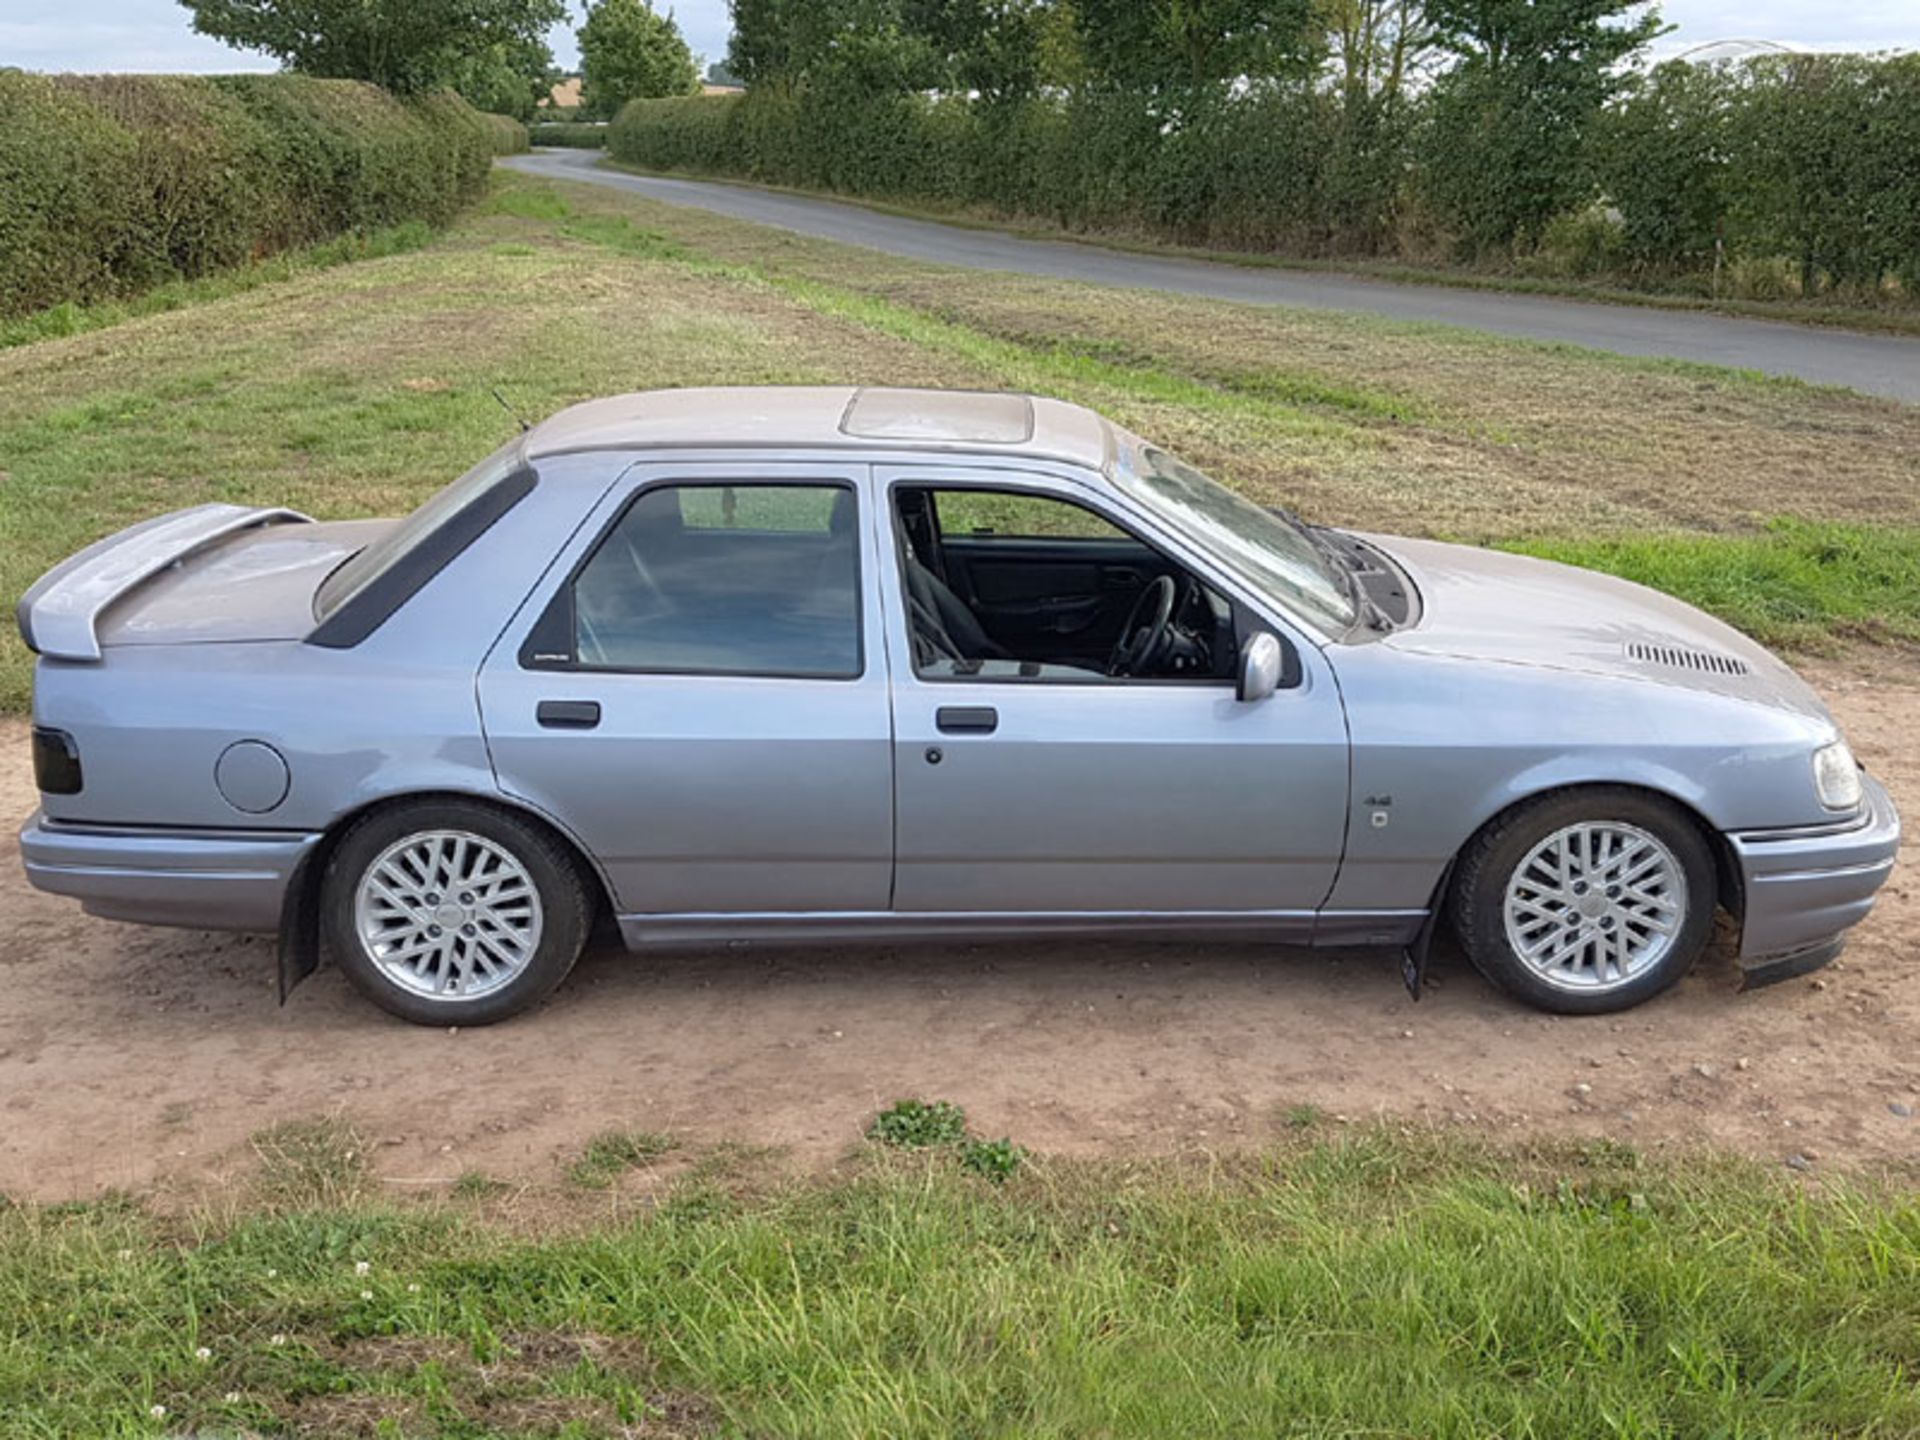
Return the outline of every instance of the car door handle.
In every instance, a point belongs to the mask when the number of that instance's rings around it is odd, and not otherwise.
[[[545,728],[588,729],[597,727],[601,718],[601,706],[597,701],[545,700],[538,702],[536,709],[536,722]]]
[[[991,734],[997,729],[998,720],[997,711],[990,706],[947,706],[936,709],[936,727],[943,733],[962,733]]]

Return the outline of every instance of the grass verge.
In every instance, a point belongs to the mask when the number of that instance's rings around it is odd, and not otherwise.
[[[868,1153],[849,1179],[738,1190],[690,1177],[640,1219],[542,1238],[513,1233],[467,1203],[402,1210],[371,1204],[281,1208],[227,1224],[159,1217],[126,1202],[0,1212],[0,1407],[9,1434],[380,1433],[433,1436],[549,1434],[1234,1437],[1271,1434],[1441,1436],[1896,1435],[1920,1430],[1920,1212],[1911,1198],[1833,1183],[1817,1192],[1740,1164],[1648,1161],[1609,1145],[1499,1152],[1475,1142],[1367,1131],[1225,1162],[1034,1162],[996,1186],[951,1155]]]
[[[1920,643],[1920,530],[1782,521],[1756,536],[1665,535],[1585,540],[1519,541],[1502,547],[1612,573],[1678,596],[1749,633],[1782,645],[1816,649],[1837,637]]]
[[[106,300],[84,305],[66,303],[0,323],[0,348],[79,334],[139,318],[244,293],[300,275],[350,263],[402,254],[421,248],[431,240],[435,231],[424,221],[411,221],[377,230],[352,233],[271,256],[249,266],[221,271],[195,279],[170,282],[124,299]]]

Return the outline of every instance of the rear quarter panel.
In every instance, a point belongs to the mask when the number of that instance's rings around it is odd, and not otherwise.
[[[475,679],[488,649],[611,479],[575,462],[571,474],[542,474],[533,490],[369,636],[351,649],[326,649],[288,640],[109,646],[98,664],[41,659],[36,672],[35,719],[75,735],[85,776],[81,795],[43,799],[51,819],[115,824],[316,830],[377,799],[431,790],[493,795],[497,792],[480,725]],[[226,747],[242,739],[262,740],[282,753],[290,770],[289,794],[273,811],[251,815],[228,804],[214,783],[214,767]]]

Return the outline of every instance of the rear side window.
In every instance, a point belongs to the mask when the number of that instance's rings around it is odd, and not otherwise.
[[[348,558],[320,584],[313,599],[315,618],[324,625],[351,606],[364,607],[380,590],[404,591],[403,600],[530,489],[532,473],[520,464],[518,439],[487,457],[461,478],[444,487],[394,527]],[[392,605],[378,607],[391,614]]]
[[[571,611],[570,662],[577,668],[690,674],[734,674],[847,679],[862,673],[856,495],[850,484],[665,485],[648,488],[630,504],[573,579],[567,599]]]

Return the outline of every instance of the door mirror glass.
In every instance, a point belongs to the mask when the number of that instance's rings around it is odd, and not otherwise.
[[[1251,637],[1242,650],[1238,682],[1237,699],[1248,702],[1261,700],[1269,696],[1278,688],[1284,668],[1284,655],[1280,640],[1271,633],[1261,632]]]

